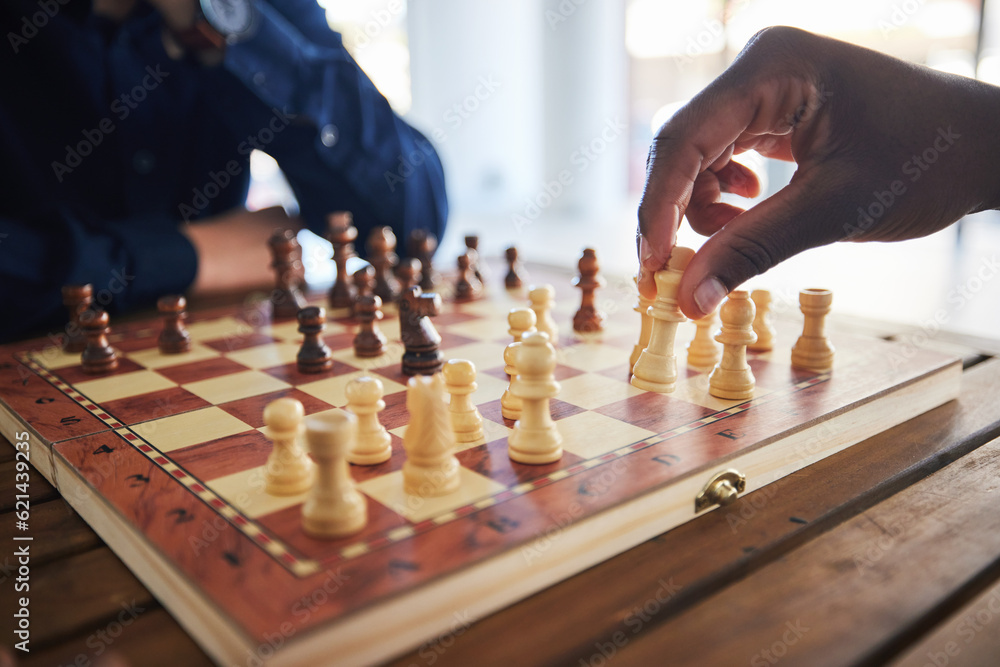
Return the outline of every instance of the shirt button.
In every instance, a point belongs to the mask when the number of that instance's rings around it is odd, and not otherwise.
[[[134,171],[141,175],[149,174],[153,169],[155,165],[155,159],[152,153],[146,150],[139,150],[134,153],[132,161]]]
[[[337,142],[339,137],[336,126],[329,124],[322,128],[321,133],[321,140],[324,145],[329,148],[334,146]]]
[[[259,87],[263,86],[266,81],[266,75],[262,72],[258,72],[253,75],[252,81],[255,85]]]

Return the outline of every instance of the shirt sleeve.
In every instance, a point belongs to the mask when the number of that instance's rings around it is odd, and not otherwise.
[[[0,218],[0,285],[0,310],[19,316],[0,319],[0,340],[12,340],[48,327],[54,335],[66,323],[61,303],[61,286],[69,284],[92,284],[96,303],[115,312],[151,304],[163,294],[182,293],[194,280],[197,267],[196,253],[191,243],[177,228],[176,221],[167,217],[97,222],[68,210],[52,208],[18,219]]]
[[[300,0],[258,2],[259,16],[255,32],[249,39],[228,47],[223,68],[272,111],[266,121],[258,121],[258,139],[274,137],[262,148],[277,159],[299,199],[301,214],[314,231],[324,231],[326,214],[334,210],[351,209],[360,232],[375,224],[392,225],[399,235],[421,227],[442,235],[447,215],[444,173],[437,153],[428,140],[394,113],[389,104],[344,48],[339,35],[328,28],[324,11],[315,2]],[[289,129],[279,129],[283,117]]]

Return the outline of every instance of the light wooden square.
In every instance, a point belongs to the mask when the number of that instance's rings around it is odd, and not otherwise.
[[[493,368],[504,364],[503,353],[506,345],[498,343],[481,342],[468,344],[442,350],[446,359],[464,359],[472,362],[477,369]]]
[[[704,373],[688,378],[679,379],[674,392],[667,395],[681,400],[708,408],[717,411],[724,410],[752,399],[732,400],[718,398],[709,394],[709,373]],[[753,398],[758,398],[774,391],[758,385],[754,389]]]
[[[217,407],[213,406],[131,426],[134,432],[161,451],[166,452],[252,430],[252,427]]]
[[[248,517],[254,519],[293,506],[301,504],[307,499],[308,491],[296,495],[286,496],[278,496],[267,493],[265,465],[226,475],[209,481],[206,485]]]
[[[343,407],[347,404],[346,391],[347,385],[354,379],[366,374],[363,370],[354,373],[327,378],[298,386],[297,389],[336,407]],[[405,390],[403,385],[383,377],[378,377],[384,388],[385,395]]]
[[[189,351],[178,354],[163,354],[156,348],[132,352],[127,355],[129,359],[149,369],[155,369],[184,364],[214,358],[220,356],[219,352],[201,344],[193,343]]]
[[[226,338],[238,338],[247,336],[255,332],[255,329],[246,322],[230,317],[221,318],[188,324],[186,327],[193,341],[207,341]]]
[[[382,354],[376,357],[356,357],[352,346],[332,351],[332,357],[337,360],[359,369],[369,370],[383,368],[400,363],[404,348],[401,342],[391,341],[384,345]]]
[[[587,459],[596,457],[650,437],[656,433],[595,412],[582,412],[555,422],[563,438],[562,446],[565,450]]]
[[[605,406],[645,392],[628,383],[600,375],[586,373],[560,381],[561,389],[557,397],[558,399],[589,410]]]
[[[460,484],[458,490],[448,495],[430,498],[408,495],[403,491],[403,471],[398,471],[362,482],[358,487],[364,493],[414,523],[448,514],[454,510],[505,490],[505,486],[463,467],[460,471]]]
[[[601,371],[616,366],[629,363],[629,351],[612,346],[596,343],[588,343],[584,342],[557,350],[557,358],[560,363],[570,367],[589,372]]]
[[[484,438],[477,442],[467,443],[456,443],[455,452],[462,451],[490,442],[502,439],[509,436],[513,429],[484,418],[483,423]],[[402,439],[406,436],[405,435],[408,425],[404,425],[388,431]]]
[[[509,338],[509,342],[513,342],[513,337],[508,334],[508,328],[506,325],[506,317],[502,321],[498,319],[476,319],[456,324],[447,325],[447,332],[480,340],[490,341]]]
[[[235,373],[182,385],[183,388],[213,404],[218,404],[289,388],[289,384],[263,372],[253,370]]]
[[[50,370],[54,370],[82,364],[81,353],[66,353],[59,347],[53,344],[39,352],[35,352],[31,355],[34,360]]]
[[[476,384],[477,382],[477,389],[472,395],[472,400],[474,404],[479,405],[500,399],[508,385],[507,381],[482,373],[477,373]]]
[[[74,385],[76,389],[96,403],[111,401],[170,388],[177,384],[151,370],[140,370],[79,382]]]
[[[294,343],[270,343],[240,350],[226,354],[227,358],[250,368],[256,369],[271,368],[295,362],[300,346]]]

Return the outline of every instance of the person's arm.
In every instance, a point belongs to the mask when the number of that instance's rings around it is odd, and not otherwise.
[[[681,309],[695,319],[714,309],[729,290],[803,250],[836,241],[891,241],[919,237],[938,231],[969,213],[1000,207],[1000,184],[996,167],[1000,141],[1000,88],[904,62],[877,52],[791,28],[777,27],[759,32],[729,68],[660,129],[649,154],[646,184],[639,210],[640,289],[647,295],[656,294],[651,274],[665,264],[683,215],[695,230],[710,237],[689,264],[678,289]],[[730,159],[746,149],[799,164],[790,184],[748,211],[720,202],[721,191],[755,197],[760,188],[754,173]]]
[[[226,47],[221,69],[206,68],[204,75],[219,114],[279,162],[299,201],[301,214],[309,227],[320,234],[326,230],[326,214],[336,210],[351,210],[361,234],[374,225],[391,225],[400,237],[419,227],[442,235],[447,214],[444,176],[439,157],[429,141],[395,114],[389,104],[343,46],[339,35],[327,27],[324,10],[310,0],[276,0],[255,3],[258,11],[257,28],[249,39]],[[154,0],[168,24],[183,24],[187,13],[169,9],[184,4],[184,0]]]
[[[174,221],[149,219],[98,223],[72,211],[53,208],[36,212],[21,219],[0,218],[0,310],[8,315],[0,319],[0,339],[11,340],[42,327],[53,327],[53,333],[60,332],[65,319],[60,290],[63,285],[91,283],[98,305],[118,311],[153,302],[162,294],[183,292],[195,278],[197,259],[193,246],[178,230]]]

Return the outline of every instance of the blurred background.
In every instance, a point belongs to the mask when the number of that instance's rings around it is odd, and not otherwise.
[[[634,244],[635,212],[643,182],[646,154],[654,132],[674,111],[724,70],[755,32],[768,25],[791,25],[861,45],[935,68],[1000,84],[1000,0],[641,0],[320,0],[332,28],[341,33],[348,49],[398,112],[432,139],[444,160],[452,215],[435,264],[450,268],[466,233],[479,233],[481,255],[498,259],[507,245],[517,245],[524,258],[573,269],[582,247],[596,246],[607,278],[622,285],[636,269]],[[945,328],[995,337],[1000,328],[1000,280],[992,280],[1000,247],[1000,214],[981,213],[929,238],[895,244],[840,244],[804,253],[754,280],[751,286],[772,288],[780,302],[795,302],[798,288],[810,286],[835,289],[835,312]],[[254,155],[250,205],[294,204],[275,163],[264,154]],[[739,159],[761,174],[765,197],[787,184],[795,166],[747,154]],[[301,240],[308,256],[329,257],[326,242],[305,233]],[[328,262],[307,262],[310,281],[327,281]],[[697,248],[704,240],[684,225],[678,242]]]

